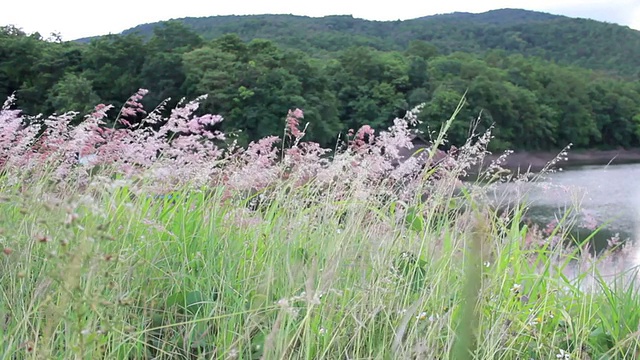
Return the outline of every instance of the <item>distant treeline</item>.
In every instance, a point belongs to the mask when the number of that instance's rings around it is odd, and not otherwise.
[[[238,34],[243,40],[248,41],[258,38],[270,40],[285,48],[301,50],[314,57],[333,57],[332,53],[353,46],[365,46],[384,51],[405,51],[412,41],[420,39],[436,46],[442,55],[458,51],[481,54],[489,50],[502,50],[509,54],[519,54],[538,57],[561,64],[583,67],[633,79],[640,79],[640,32],[624,26],[585,19],[579,19],[520,9],[500,9],[481,13],[456,13],[435,15],[400,21],[372,21],[345,15],[314,17],[287,15],[262,15],[189,17],[177,20],[196,32],[206,40],[214,39],[226,34]],[[153,36],[153,30],[160,23],[151,23],[137,26],[123,33],[138,33],[146,38]]]
[[[321,57],[278,45],[268,40],[255,39],[248,42],[231,33],[208,41],[180,22],[167,22],[155,28],[150,39],[136,34],[103,36],[86,44],[43,39],[39,34],[27,34],[13,27],[0,28],[0,96],[16,93],[18,107],[28,114],[79,111],[84,114],[100,103],[115,104],[114,118],[120,106],[141,87],[151,90],[144,101],[148,112],[170,96],[169,110],[184,96],[189,100],[203,94],[209,95],[200,107],[203,112],[219,114],[225,118],[221,131],[242,130],[239,142],[244,143],[269,135],[282,134],[287,109],[303,108],[308,127],[307,138],[328,146],[335,144],[337,135],[367,124],[378,129],[388,128],[392,120],[418,104],[426,104],[420,116],[424,132],[436,131],[451,114],[465,92],[468,104],[458,116],[449,133],[450,142],[460,144],[467,138],[471,122],[481,114],[480,131],[495,123],[493,149],[539,150],[558,149],[572,142],[578,148],[640,147],[640,83],[608,76],[592,70],[558,65],[539,59],[497,50],[479,54],[456,52],[443,55],[438,47],[424,41],[412,41],[402,51],[380,51],[367,46],[353,46],[326,53]]]

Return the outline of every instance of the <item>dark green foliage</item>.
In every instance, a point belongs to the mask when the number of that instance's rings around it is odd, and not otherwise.
[[[17,104],[25,112],[34,114],[41,113],[49,113],[58,109],[48,106],[46,100],[50,89],[64,77],[67,72],[78,72],[82,62],[81,46],[73,43],[54,43],[43,40],[38,33],[28,35],[20,30],[10,26],[0,27],[0,94],[7,96],[15,92],[18,99]]]
[[[301,108],[305,116],[299,127],[308,126],[305,138],[333,148],[338,135],[367,124],[379,131],[388,128],[395,117],[401,117],[411,108],[424,103],[420,128],[428,134],[439,130],[466,93],[467,104],[457,116],[448,133],[449,142],[458,146],[468,138],[472,122],[481,114],[476,131],[483,131],[495,124],[490,150],[557,150],[572,142],[575,148],[640,147],[640,86],[636,80],[640,56],[640,33],[621,26],[518,10],[502,10],[479,14],[456,13],[395,22],[373,22],[342,16],[315,18],[279,15],[192,18],[139,26],[123,36],[111,35],[92,39],[89,43],[49,41],[9,26],[0,29],[0,95],[18,94],[17,106],[28,114],[80,111],[83,116],[99,103],[112,104],[117,108],[109,114],[113,118],[129,96],[142,87],[151,90],[143,102],[148,112],[170,97],[168,110],[185,97],[189,100],[208,94],[199,111],[220,114],[225,120],[219,127],[226,132],[238,131],[240,145],[271,135],[282,136],[288,109]]]
[[[129,96],[133,95],[138,89],[148,86],[141,76],[141,72],[147,56],[147,49],[141,37],[133,35],[121,36],[111,35],[94,40],[84,49],[83,58],[84,76],[93,83],[94,90],[105,103],[112,104],[117,108],[121,107]]]
[[[421,291],[427,284],[426,272],[427,263],[423,260],[417,257],[416,255],[409,252],[402,252],[398,257],[393,265],[393,270],[406,282],[407,286],[411,288],[412,291]]]
[[[100,101],[99,97],[93,90],[92,82],[80,75],[72,73],[67,73],[64,77],[57,82],[50,90],[47,98],[47,102],[51,108],[59,112],[77,111],[82,115],[89,113]]]
[[[640,58],[640,33],[626,27],[589,20],[577,19],[537,12],[514,9],[500,9],[479,14],[459,13],[430,16],[404,21],[370,21],[349,16],[330,16],[319,18],[289,15],[221,16],[179,19],[206,39],[213,39],[228,33],[238,33],[242,39],[247,41],[258,37],[272,40],[285,47],[301,49],[316,56],[341,50],[351,46],[366,46],[385,51],[406,49],[413,40],[422,40],[431,43],[441,54],[456,51],[483,53],[491,49],[498,49],[513,53],[538,56],[561,63],[576,65],[637,78]],[[124,33],[136,32],[150,36],[156,24],[144,24],[129,30]]]
[[[142,66],[140,75],[144,83],[143,87],[147,88],[150,92],[144,102],[153,107],[168,98],[174,98],[167,104],[167,108],[173,108],[180,99],[176,98],[183,90],[186,78],[183,66],[183,54],[200,47],[204,44],[203,39],[180,22],[169,21],[154,29],[153,36],[147,44],[148,53]]]
[[[223,125],[226,130],[242,130],[241,137],[244,143],[270,135],[281,135],[285,125],[284,117],[290,108],[302,108],[305,113],[305,122],[310,122],[308,136],[326,145],[332,143],[340,128],[337,116],[337,104],[330,90],[328,81],[321,73],[322,68],[310,62],[303,53],[281,50],[271,42],[263,40],[255,40],[245,44],[238,36],[226,35],[203,47],[199,48],[184,55],[184,64],[188,87],[187,96],[194,97],[201,94],[210,95],[203,107],[203,111],[222,114],[227,120]]]
[[[166,305],[168,309],[175,306],[178,313],[182,314],[187,313],[192,315],[198,312],[202,308],[204,301],[205,301],[201,292],[199,291],[180,291],[173,294],[167,298],[167,302]],[[215,301],[215,297],[213,300]]]

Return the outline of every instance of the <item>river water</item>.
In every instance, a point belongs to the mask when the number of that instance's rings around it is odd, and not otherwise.
[[[501,184],[497,189],[496,194],[505,199],[518,199],[529,204],[528,218],[543,228],[569,212],[573,225],[571,233],[578,241],[586,240],[596,227],[599,231],[588,241],[595,253],[600,255],[610,242],[617,241],[631,245],[626,251],[621,251],[613,255],[619,270],[627,270],[640,265],[640,164],[625,164],[623,165],[600,165],[576,167],[549,174],[534,182]]]

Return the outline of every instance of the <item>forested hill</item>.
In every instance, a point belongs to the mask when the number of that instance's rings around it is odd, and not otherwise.
[[[44,40],[39,34],[28,34],[13,26],[0,26],[0,97],[17,96],[16,106],[29,115],[80,111],[75,124],[97,104],[112,104],[115,108],[108,114],[111,127],[127,98],[141,88],[150,90],[143,102],[148,112],[170,97],[166,113],[183,97],[190,100],[207,93],[198,111],[223,115],[222,132],[237,132],[241,146],[269,135],[281,135],[288,109],[304,109],[304,121],[309,123],[305,139],[333,148],[338,134],[367,125],[382,131],[415,106],[423,104],[419,128],[426,133],[437,130],[449,118],[465,93],[467,102],[448,131],[449,143],[460,146],[467,139],[470,124],[482,114],[479,131],[495,124],[491,150],[557,150],[572,142],[575,148],[640,148],[640,80],[606,74],[635,68],[640,55],[624,56],[638,51],[638,33],[623,27],[532,12],[504,10],[477,15],[458,13],[400,22],[372,22],[337,16],[318,19],[288,16],[218,17],[208,33],[196,26],[199,19],[165,22],[154,28],[148,37],[132,33],[99,37],[88,42]],[[499,44],[502,37],[534,40],[561,55],[569,56],[574,49],[582,54],[566,62],[600,64],[604,72],[542,59],[514,49],[510,51],[485,48],[471,38],[485,34],[483,42]],[[541,32],[538,38],[532,30],[510,35],[501,28],[524,29],[528,26]],[[545,44],[543,36],[560,38],[559,42]],[[140,124],[141,118],[127,119],[127,123]],[[566,30],[573,26],[585,32]],[[620,50],[603,51],[604,46]]]
[[[246,41],[258,38],[271,40],[281,46],[302,50],[313,56],[327,56],[328,52],[338,51],[351,46],[362,45],[385,51],[394,50],[405,50],[411,40],[423,40],[435,45],[442,54],[460,51],[480,54],[492,49],[504,50],[510,53],[538,56],[555,62],[599,70],[633,79],[640,78],[640,32],[627,27],[592,20],[572,18],[531,11],[514,9],[501,9],[478,14],[460,13],[437,15],[402,21],[371,21],[345,16],[330,16],[319,18],[289,15],[219,16],[178,19],[206,39],[213,39],[233,32]],[[157,22],[126,30],[124,34],[136,32],[150,37]]]

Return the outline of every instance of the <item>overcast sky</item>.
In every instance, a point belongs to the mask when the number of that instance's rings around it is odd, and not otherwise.
[[[303,1],[279,0],[182,0],[174,2],[143,0],[114,0],[106,1],[70,0],[9,0],[1,6],[0,25],[14,25],[29,33],[37,31],[45,38],[52,32],[60,32],[64,40],[71,40],[83,37],[113,33],[117,33],[140,24],[189,16],[196,17],[219,15],[270,14],[289,14],[313,16],[336,15],[351,15],[355,17],[376,20],[404,20],[423,16],[457,11],[478,12],[502,8],[520,8],[535,10],[576,17],[583,17],[625,25],[640,30],[640,0],[477,0],[472,2],[467,0],[427,1],[403,0],[364,2],[337,0]]]

